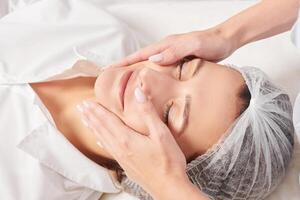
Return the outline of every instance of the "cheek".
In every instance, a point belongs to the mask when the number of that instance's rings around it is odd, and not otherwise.
[[[124,111],[122,115],[122,119],[125,124],[139,133],[144,135],[148,135],[148,130],[146,125],[142,119],[142,116],[138,115],[135,101],[131,96],[129,102],[126,106]]]
[[[204,130],[203,131],[200,127],[196,127],[193,132],[186,133],[177,139],[177,143],[178,143],[185,156],[187,160],[190,160],[195,158],[200,155],[201,155],[205,152],[206,148],[205,147],[204,148],[207,137],[205,136],[206,134]]]
[[[194,110],[191,112],[189,120],[189,125],[185,132],[178,138],[178,143],[185,155],[188,161],[195,158],[200,155],[204,154],[210,145],[211,143],[210,138],[211,140],[211,123],[208,116],[209,114],[205,111],[207,111],[205,107],[203,107],[200,112],[192,112],[196,110]]]
[[[94,90],[97,101],[106,108],[119,116],[121,114],[120,109],[118,95],[118,91],[116,90],[118,82],[119,76],[120,73],[116,71],[110,70],[106,70],[101,74],[100,74],[95,83],[95,85]]]
[[[102,74],[106,76],[101,77],[101,79],[97,80],[95,84],[95,94],[98,102],[106,108],[118,116],[127,126],[144,135],[148,135],[148,131],[146,126],[141,117],[136,114],[136,107],[135,100],[134,98],[130,96],[127,104],[126,105],[124,112],[117,109],[116,105],[113,100],[115,99],[114,95],[110,92],[108,92],[113,90],[112,84],[113,86],[114,81],[109,78],[109,74]]]
[[[97,78],[95,84],[95,91],[96,97],[103,98],[103,97],[107,92],[108,94],[108,90],[112,88],[113,83],[116,82],[113,80],[117,78],[118,72],[116,71],[111,70],[107,69],[109,70],[104,70]]]

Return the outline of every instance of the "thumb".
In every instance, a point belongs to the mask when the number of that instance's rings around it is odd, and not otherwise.
[[[134,92],[135,97],[138,105],[137,104],[138,111],[145,123],[148,129],[150,138],[152,136],[163,134],[165,133],[167,127],[166,126],[161,119],[155,108],[153,104],[147,97],[140,87],[137,87]]]

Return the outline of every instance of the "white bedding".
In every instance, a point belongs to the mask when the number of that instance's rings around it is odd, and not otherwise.
[[[169,34],[184,32],[202,29],[212,26],[224,20],[243,9],[255,3],[257,1],[192,1],[184,0],[158,2],[160,1],[129,1],[124,4],[124,1],[90,0],[97,6],[102,6],[111,14],[128,25],[131,29],[137,33],[142,46],[159,39]],[[300,91],[300,56],[295,48],[290,41],[290,33],[289,32],[242,47],[229,58],[221,63],[232,63],[238,65],[245,65],[256,66],[262,69],[274,80],[285,89],[287,90],[293,103],[296,96]],[[300,149],[298,144],[295,150],[294,158],[290,166],[289,172],[280,186],[267,200],[300,200],[299,174],[300,170]],[[20,10],[19,17],[31,17],[25,12],[21,12],[23,7],[39,0],[7,0],[10,2],[0,0],[0,18],[7,12],[15,9]],[[104,19],[94,19],[97,20],[106,20]]]

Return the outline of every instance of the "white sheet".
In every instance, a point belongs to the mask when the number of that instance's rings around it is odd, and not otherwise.
[[[243,9],[255,3],[254,1],[172,1],[161,2],[133,1],[125,3],[122,1],[115,1],[93,0],[95,6],[104,5],[109,12],[127,24],[137,32],[142,45],[155,41],[169,34],[184,32],[202,29],[212,26],[224,20]],[[293,103],[300,90],[299,78],[300,76],[300,57],[294,46],[290,43],[290,36],[288,32],[280,35],[248,45],[240,49],[229,58],[222,63],[232,63],[238,65],[248,65],[260,67],[273,79],[286,89],[290,95]],[[267,200],[300,200],[300,188],[298,182],[298,174],[300,170],[300,151],[298,146],[296,147],[294,157],[287,175],[284,181],[280,186]],[[98,21],[104,19],[94,19]]]
[[[4,1],[0,1],[0,18],[8,13],[8,5],[6,0],[2,0]]]

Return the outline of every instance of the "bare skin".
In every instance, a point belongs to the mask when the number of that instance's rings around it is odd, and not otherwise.
[[[124,122],[142,133],[144,132],[140,122],[132,117],[135,115],[130,110],[131,103],[130,99],[126,105],[129,114],[118,112],[118,107],[115,102],[115,97],[108,97],[110,93],[106,94],[95,92],[95,86],[97,77],[78,77],[73,79],[51,81],[51,82],[32,83],[30,84],[46,106],[51,114],[58,129],[75,147],[92,160],[99,164],[107,161],[107,159],[113,159],[109,153],[98,147],[96,143],[97,139],[90,129],[84,126],[77,110],[76,105],[87,99],[99,102],[119,116]],[[185,84],[190,84],[189,89],[200,84],[192,81],[200,81],[204,79],[201,74],[205,76],[205,69],[209,70],[217,76],[223,76],[228,77],[221,84],[210,90],[221,90],[210,93],[213,96],[205,95],[209,92],[204,90],[210,87],[208,86],[203,87],[203,93],[205,97],[202,95],[194,96],[195,102],[199,102],[192,105],[195,112],[191,112],[190,117],[190,125],[183,134],[178,134],[176,130],[177,126],[176,124],[181,118],[177,116],[169,116],[177,120],[174,122],[170,121],[169,126],[173,123],[172,133],[185,155],[187,159],[205,152],[208,148],[216,142],[235,118],[238,106],[235,98],[237,89],[243,84],[243,79],[239,73],[216,64],[204,62],[202,71],[199,72],[199,78],[184,81]],[[207,124],[216,122],[208,120],[210,114],[212,119],[216,118],[214,112],[210,112],[211,108],[218,106],[224,110],[219,126],[213,126],[208,129],[203,129],[203,134],[196,132],[190,130],[199,130]],[[162,93],[166,95],[170,87],[165,87],[166,92],[162,89],[159,94],[152,93],[152,98],[158,112],[162,114],[164,106],[160,106],[160,101]],[[161,78],[171,85],[178,83],[183,84],[183,82],[173,79],[169,79],[170,75],[169,71],[161,71]],[[115,82],[116,78],[115,76],[124,73],[116,71],[108,71],[106,77],[112,76],[110,81]],[[104,87],[103,91],[112,84],[105,79],[99,79],[100,85]],[[171,69],[171,67],[165,68],[145,63],[154,70],[167,69]],[[141,67],[136,65],[128,68],[122,68],[119,70],[138,69]],[[160,74],[152,74],[147,75],[147,80],[153,77],[157,78]],[[223,94],[226,96],[214,96],[214,94],[220,95],[221,91],[225,91],[229,90]],[[171,96],[180,92],[176,91],[168,94]],[[199,114],[199,110],[203,112],[203,120]],[[193,62],[191,62],[187,68],[192,68]],[[112,91],[117,89],[107,88],[107,91]],[[218,108],[216,114],[222,113]],[[200,123],[201,127],[195,126]],[[155,85],[151,88],[155,90]],[[132,88],[136,87],[133,83]],[[207,78],[208,81],[213,78]],[[150,79],[149,83],[154,81]],[[210,85],[216,81],[215,79]],[[199,103],[202,99],[203,103]],[[109,85],[105,86],[106,82]],[[230,99],[231,95],[234,98]],[[213,71],[214,67],[216,71]]]
[[[54,121],[58,129],[72,144],[84,154],[91,159],[99,164],[103,162],[102,156],[107,158],[109,157],[106,152],[102,151],[96,144],[96,139],[94,135],[81,123],[80,118],[76,109],[76,105],[84,100],[88,99],[92,99],[94,96],[94,90],[93,90],[96,79],[96,77],[80,77],[72,79],[38,83],[30,83],[31,86],[35,91],[46,106],[51,114]]]

